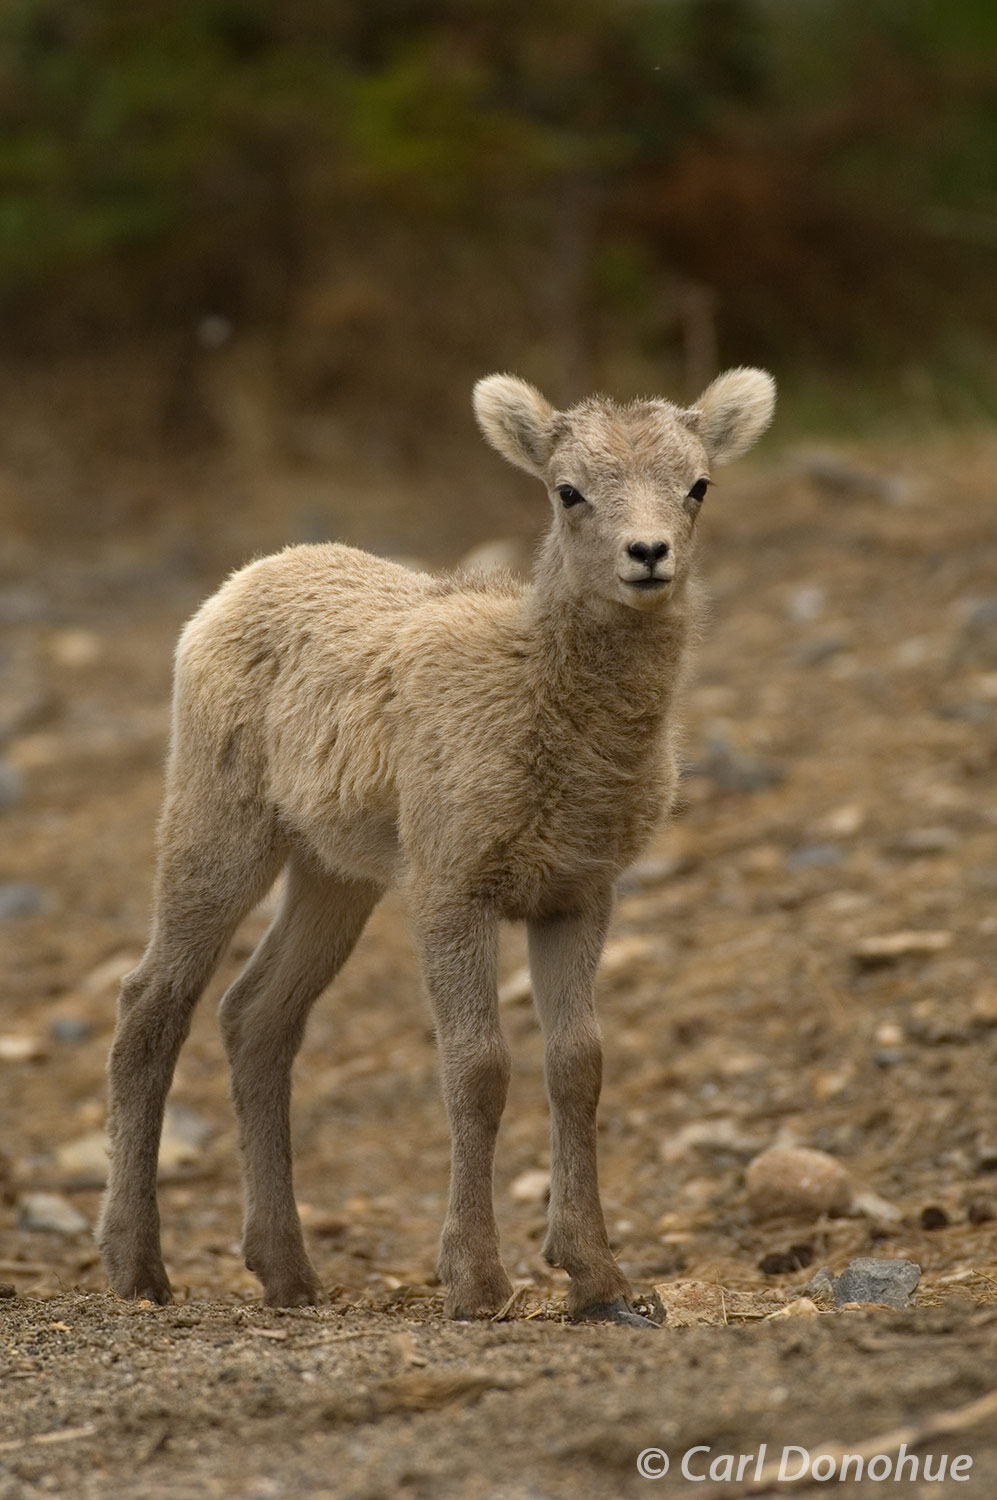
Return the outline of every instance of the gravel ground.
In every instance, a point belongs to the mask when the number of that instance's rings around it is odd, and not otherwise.
[[[620,1258],[640,1288],[663,1287],[669,1324],[654,1332],[566,1324],[562,1280],[540,1260],[546,1147],[540,1047],[531,1011],[513,981],[504,1013],[516,1070],[499,1147],[497,1198],[506,1261],[519,1295],[501,1322],[448,1325],[432,1270],[446,1187],[447,1145],[428,1019],[401,904],[389,897],[314,1018],[298,1065],[295,1098],[298,1198],[328,1302],[295,1314],[266,1311],[240,1259],[237,1153],[213,1005],[267,924],[264,908],[249,918],[199,1014],[177,1074],[161,1197],[166,1255],[179,1300],[166,1310],[109,1298],[89,1235],[99,1197],[103,1077],[117,981],[144,945],[174,634],[219,575],[137,530],[102,557],[60,555],[45,538],[24,536],[0,568],[0,977],[0,1280],[14,1291],[0,1300],[0,1500],[43,1492],[74,1497],[586,1497],[770,1492],[723,1470],[693,1489],[676,1466],[691,1446],[703,1474],[715,1458],[831,1443],[868,1456],[907,1444],[921,1467],[892,1488],[903,1495],[997,1494],[997,914],[997,540],[994,442],[983,438],[863,451],[853,484],[800,462],[742,471],[707,502],[702,565],[714,602],[689,702],[683,807],[623,887],[600,990],[607,1054],[600,1153],[608,1222]],[[744,1185],[747,1162],[771,1144],[813,1147],[841,1161],[855,1182],[855,1208],[844,1216],[756,1218]],[[816,1268],[862,1255],[909,1257],[923,1268],[914,1308],[792,1308]],[[28,1228],[28,1194],[54,1192],[81,1227]],[[971,1455],[969,1481],[925,1479],[924,1457]],[[641,1478],[636,1456],[650,1446],[672,1455],[666,1478]],[[512,980],[525,959],[522,933],[507,933],[502,974]],[[869,1476],[833,1485],[839,1495],[883,1493]],[[827,1485],[800,1480],[789,1493],[827,1493]]]

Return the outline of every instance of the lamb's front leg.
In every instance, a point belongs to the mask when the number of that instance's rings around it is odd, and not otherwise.
[[[549,1263],[567,1270],[571,1278],[567,1307],[574,1318],[593,1318],[644,1326],[656,1326],[630,1308],[631,1289],[610,1251],[600,1198],[597,1172],[596,1117],[601,1085],[602,1063],[601,1035],[595,1011],[594,983],[612,903],[608,894],[587,911],[529,923],[529,956],[535,1003],[545,1042],[545,1074],[551,1113],[551,1186],[548,1229],[542,1252]]]
[[[495,1141],[506,1097],[510,1067],[509,1052],[499,1027],[496,978],[497,919],[480,907],[422,900],[416,917],[425,978],[436,1021],[443,1093],[450,1126],[452,1147],[450,1200],[441,1240],[438,1271],[447,1288],[446,1313],[453,1318],[469,1318],[496,1312],[511,1295],[511,1285],[499,1259],[497,1228],[493,1208],[493,1168]]]

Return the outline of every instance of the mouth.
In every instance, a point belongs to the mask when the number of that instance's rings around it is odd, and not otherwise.
[[[628,587],[641,592],[653,592],[658,591],[668,586],[672,580],[671,576],[648,575],[637,579],[631,579],[620,577],[620,581]]]

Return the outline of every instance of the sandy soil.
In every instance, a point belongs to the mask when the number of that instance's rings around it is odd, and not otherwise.
[[[600,992],[607,1051],[600,1152],[608,1223],[621,1260],[640,1288],[694,1280],[695,1315],[653,1332],[566,1324],[560,1279],[541,1262],[542,1188],[526,1177],[547,1165],[540,1047],[529,1003],[513,999],[504,1011],[516,1069],[499,1151],[497,1198],[505,1255],[520,1296],[501,1322],[448,1325],[432,1270],[446,1188],[447,1148],[430,1032],[401,903],[385,901],[339,982],[317,1007],[298,1066],[295,1099],[298,1196],[329,1302],[313,1312],[267,1312],[240,1260],[236,1145],[212,1005],[267,925],[265,909],[248,920],[200,1012],[176,1076],[173,1145],[161,1192],[166,1256],[179,1300],[166,1310],[109,1298],[89,1235],[23,1227],[24,1194],[51,1189],[94,1223],[100,1173],[78,1144],[100,1128],[116,982],[144,945],[173,638],[219,574],[138,530],[99,557],[67,557],[28,536],[3,563],[0,818],[0,972],[0,1277],[15,1293],[0,1300],[0,1497],[377,1496],[562,1497],[749,1493],[748,1481],[691,1486],[673,1466],[695,1444],[715,1455],[827,1443],[892,1453],[901,1427],[916,1454],[972,1455],[971,1483],[902,1482],[897,1494],[997,1494],[997,1279],[997,914],[997,544],[994,445],[984,438],[867,453],[837,476],[791,463],[741,472],[710,494],[701,563],[714,603],[690,701],[683,807],[623,889]],[[899,1213],[757,1222],[748,1211],[743,1169],[756,1152],[778,1140],[829,1151]],[[853,1255],[910,1256],[924,1271],[913,1310],[865,1307],[769,1319],[803,1290],[811,1269],[765,1274],[759,1261],[794,1244],[838,1272]],[[658,1482],[638,1476],[636,1455],[650,1445],[672,1455],[673,1472]],[[503,975],[524,963],[522,934],[508,933]],[[898,933],[918,935],[877,956],[862,944]],[[869,1479],[832,1486],[841,1495],[882,1493]]]

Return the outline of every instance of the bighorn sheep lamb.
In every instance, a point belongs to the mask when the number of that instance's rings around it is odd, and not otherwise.
[[[496,942],[500,918],[525,921],[551,1114],[551,1189],[545,1259],[570,1273],[569,1313],[642,1324],[608,1243],[597,1183],[596,1117],[602,1050],[592,991],[618,877],[642,847],[674,794],[676,698],[696,603],[690,576],[695,523],[713,465],[740,455],[771,421],[775,384],[764,371],[740,368],[719,376],[690,410],[656,399],[621,406],[599,397],[558,412],[529,384],[505,374],[482,379],[473,391],[477,420],[490,444],[547,486],[554,513],[529,586],[504,577],[422,575],[340,544],[296,546],[242,568],[194,616],[180,639],[152,938],[139,966],[124,980],[110,1065],[111,1174],[98,1237],[115,1292],[164,1304],[171,1294],[160,1248],[155,1172],[165,1099],[196,1002],[239,922],[285,870],[280,911],[219,1009],[241,1135],[245,1182],[244,1254],[272,1306],[311,1304],[319,1295],[293,1196],[289,1109],[291,1068],[311,1005],[343,964],[388,883],[405,885],[437,1030],[444,1097],[452,1136],[451,1190],[438,1263],[451,1317],[491,1314],[510,1297],[492,1205],[493,1148],[507,1090],[509,1055],[496,1010]]]

